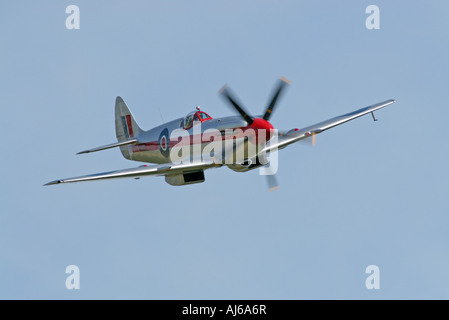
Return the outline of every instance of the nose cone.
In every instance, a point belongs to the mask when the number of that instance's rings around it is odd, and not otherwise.
[[[274,133],[274,129],[270,122],[266,120],[259,118],[255,118],[253,122],[249,127],[250,128],[254,130],[258,141],[261,134],[265,135],[265,141],[269,141]]]

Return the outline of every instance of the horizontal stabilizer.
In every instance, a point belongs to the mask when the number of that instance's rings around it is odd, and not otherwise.
[[[82,151],[77,153],[78,154],[83,154],[88,153],[95,152],[112,148],[117,147],[128,145],[135,144],[138,142],[137,139],[132,139],[134,140],[129,140],[121,142],[119,142],[103,146],[95,148]]]

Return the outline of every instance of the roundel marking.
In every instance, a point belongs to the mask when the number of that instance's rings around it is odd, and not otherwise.
[[[167,147],[167,141],[166,136],[162,136],[160,144],[162,150],[165,151],[166,151]]]
[[[161,133],[159,137],[159,148],[161,153],[164,157],[168,157],[170,152],[169,137],[169,132],[167,128],[164,128]]]

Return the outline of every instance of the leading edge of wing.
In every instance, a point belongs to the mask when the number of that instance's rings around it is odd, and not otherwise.
[[[279,135],[278,143],[271,145],[267,146],[264,151],[268,152],[272,151],[276,149],[281,149],[291,144],[306,138],[310,137],[311,135],[318,134],[324,131],[352,120],[380,109],[392,104],[396,102],[395,98],[378,103],[368,106],[346,114],[335,117],[301,129],[293,132]]]
[[[217,167],[221,166],[213,161],[204,161],[202,162],[196,162],[176,164],[170,163],[147,166],[146,165],[135,168],[126,169],[113,171],[87,175],[64,179],[55,180],[45,184],[44,186],[60,184],[65,183],[69,183],[89,181],[108,179],[127,178],[138,178],[146,176],[158,176],[179,173],[188,170],[193,170],[208,169],[213,167]]]

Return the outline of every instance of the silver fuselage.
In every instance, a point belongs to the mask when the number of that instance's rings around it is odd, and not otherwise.
[[[172,149],[181,141],[172,137],[182,130],[184,130],[184,135],[188,135],[187,141],[190,149],[189,152],[190,158],[198,158],[203,155],[207,146],[210,145],[211,136],[210,132],[219,131],[223,157],[227,157],[227,163],[240,163],[245,159],[249,159],[257,156],[257,152],[260,148],[256,145],[248,147],[252,140],[240,135],[234,135],[236,129],[246,130],[248,123],[238,116],[228,116],[230,117],[218,118],[196,123],[189,129],[182,128],[184,118],[179,118],[141,133],[137,138],[140,143],[133,145],[124,146],[121,148],[127,148],[130,156],[129,159],[142,162],[163,164],[173,162],[171,154]],[[231,150],[228,146],[231,145]]]

